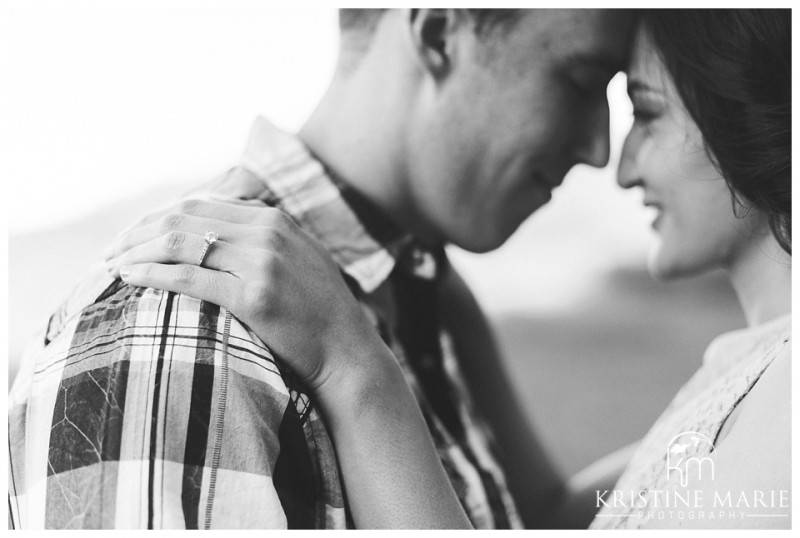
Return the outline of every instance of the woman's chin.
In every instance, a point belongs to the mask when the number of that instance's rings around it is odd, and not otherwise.
[[[657,249],[652,251],[648,260],[648,270],[652,278],[659,281],[666,282],[694,276],[704,272],[704,268],[666,255]]]
[[[662,267],[651,263],[648,266],[648,271],[651,277],[656,280],[661,282],[665,282],[673,280],[679,278],[679,277],[674,274],[670,271],[666,270]]]

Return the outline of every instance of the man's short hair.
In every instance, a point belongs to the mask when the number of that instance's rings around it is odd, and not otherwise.
[[[339,9],[339,25],[343,38],[347,39],[357,50],[366,50],[373,34],[386,9]],[[520,17],[523,11],[522,9],[466,9],[464,10],[474,21],[476,34],[481,38],[486,38],[498,34],[502,34],[509,30]]]

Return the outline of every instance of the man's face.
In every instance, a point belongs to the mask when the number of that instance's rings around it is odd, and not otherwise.
[[[628,12],[600,10],[529,10],[504,34],[481,40],[469,30],[458,33],[458,46],[453,49],[452,71],[439,81],[430,81],[412,127],[409,142],[411,152],[409,177],[412,205],[432,238],[453,243],[477,253],[500,246],[530,214],[550,200],[552,189],[560,185],[569,169],[578,162],[600,167],[607,163],[609,151],[607,84],[614,74],[624,66],[634,18]]]

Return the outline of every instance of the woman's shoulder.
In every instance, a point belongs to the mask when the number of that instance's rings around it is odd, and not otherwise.
[[[719,370],[723,370],[738,363],[750,361],[753,357],[764,356],[772,352],[778,351],[790,339],[791,331],[791,312],[759,325],[736,330],[721,334],[712,341],[707,348],[703,360],[704,366]]]
[[[706,516],[715,510],[714,514],[725,512],[725,517],[689,521],[669,519],[649,521],[643,526],[649,528],[707,528],[724,529],[786,528],[790,522],[791,464],[791,343],[790,339],[737,407],[737,415],[726,437],[717,441],[713,451],[706,459],[710,462],[712,472],[690,485],[694,500],[700,499]]]
[[[741,409],[741,416],[732,429],[731,436],[739,423],[744,428],[766,438],[773,437],[789,437],[791,408],[791,337],[786,337],[768,368],[764,372],[739,405]],[[779,431],[776,427],[778,422],[784,421],[787,428],[785,432]],[[740,435],[740,442],[746,442],[750,435]]]
[[[791,336],[789,332],[781,332],[770,347],[765,351],[761,361],[765,366],[754,383],[742,397],[718,434],[717,451],[723,446],[730,445],[726,450],[738,453],[743,457],[758,458],[760,452],[768,453],[782,446],[790,447],[791,399]],[[780,453],[774,456],[780,459]]]
[[[750,486],[756,489],[776,489],[771,487],[781,483],[788,489],[790,485],[790,474],[785,471],[791,468],[791,339],[787,340],[775,358],[737,407],[738,415],[726,437],[717,443],[716,454],[718,469],[732,477],[743,488]]]

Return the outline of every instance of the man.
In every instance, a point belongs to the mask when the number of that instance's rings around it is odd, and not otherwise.
[[[472,524],[479,528],[519,527],[521,523],[510,488],[528,526],[553,524],[552,514],[574,500],[537,446],[510,392],[486,323],[468,290],[447,263],[442,246],[448,242],[479,253],[499,247],[530,214],[542,206],[573,164],[606,165],[609,151],[606,83],[624,64],[633,17],[622,11],[416,10],[344,10],[338,67],[326,95],[296,138],[281,132],[260,119],[239,167],[216,187],[215,194],[241,199],[256,198],[283,209],[330,251],[407,374],[455,492]],[[25,359],[10,399],[10,524],[21,527],[259,528],[348,527],[349,514],[332,443],[313,402],[280,361],[280,356],[223,308],[185,295],[129,286],[103,275],[87,281],[51,319],[46,333]],[[210,236],[199,259],[188,234],[170,232],[164,246],[172,252],[195,256],[197,266],[218,247]],[[203,202],[191,201],[178,213],[153,224],[168,232],[203,210]],[[483,419],[494,425],[499,452]]]

